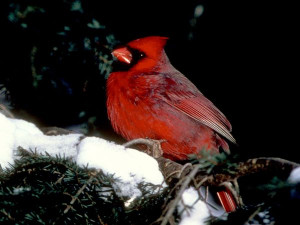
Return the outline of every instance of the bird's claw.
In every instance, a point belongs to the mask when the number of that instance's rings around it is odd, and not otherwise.
[[[151,146],[147,145],[148,149],[148,152],[147,153],[152,156],[152,157],[157,158],[161,157],[163,155],[163,151],[161,147],[161,143],[165,142],[165,140],[161,140],[147,139],[152,142]]]
[[[138,138],[140,139],[135,139],[127,142],[122,145],[125,147],[129,147],[133,145],[146,145],[147,147],[147,149],[145,151],[147,154],[155,158],[158,158],[162,156],[163,154],[163,152],[161,147],[161,143],[165,142],[165,140],[157,140],[146,138]]]

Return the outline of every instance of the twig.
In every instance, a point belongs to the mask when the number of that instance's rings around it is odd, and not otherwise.
[[[7,109],[7,107],[2,104],[0,104],[0,109],[3,111],[4,115],[10,118],[15,118],[14,115],[10,112],[11,111]]]
[[[234,187],[237,193],[238,200],[238,204],[241,206],[244,205],[242,198],[240,194],[240,190],[239,185],[237,181],[237,178],[233,180]]]
[[[181,171],[177,170],[172,172],[166,177],[165,176],[165,180],[168,180],[168,178],[173,177],[174,179],[174,174],[180,174]],[[175,177],[179,177],[181,176],[177,176]]]
[[[200,195],[200,197],[203,201],[204,199],[201,194],[200,189],[198,188],[196,189],[195,187],[196,192],[197,191],[199,197]],[[192,182],[193,180],[193,186],[196,187],[197,183],[195,179],[193,177]]]
[[[68,204],[65,210],[64,209],[64,214],[68,213],[68,212],[72,206],[78,198],[79,196],[84,190],[87,186],[89,184],[90,184],[96,175],[97,173],[93,174],[92,174],[88,181],[79,189],[75,195],[76,196],[73,196],[71,201],[69,205]]]
[[[179,180],[172,189],[171,189],[166,197],[166,199],[169,199],[172,193],[176,190],[177,190],[177,189],[181,184],[182,186],[182,183],[186,180],[183,178]],[[162,215],[165,215],[168,210],[167,206],[166,208],[167,202],[168,201],[166,201],[162,208],[164,209],[162,213]],[[157,222],[161,221],[163,219],[158,219]]]
[[[105,223],[104,223],[99,215],[97,215],[97,217],[101,225],[105,225]]]
[[[178,214],[182,215],[183,212],[186,211],[188,216],[190,216],[190,211],[188,210],[190,210],[188,206],[187,206],[182,198],[180,199],[182,206],[183,204],[183,210]]]
[[[180,164],[169,159],[167,159],[163,157],[160,157],[156,159],[159,165],[159,167],[164,177],[166,182],[171,182],[173,178],[178,179],[178,175],[177,175],[181,170],[183,166]],[[175,171],[177,172],[174,172]]]
[[[267,172],[276,173],[287,176],[293,169],[300,166],[300,165],[294,162],[279,158],[275,158],[271,157],[270,158],[262,157],[260,158],[251,159],[244,162],[240,162],[236,168],[236,172],[231,174],[227,173],[217,173],[213,175],[209,176],[205,173],[198,173],[195,177],[196,181],[199,182],[203,181],[203,179],[207,177],[202,185],[207,186],[218,186],[224,182],[229,182],[244,176],[261,172]],[[165,181],[169,183],[174,179],[178,179],[177,173],[172,173],[175,171],[180,171],[184,167],[180,164],[165,158],[161,157],[157,159],[160,168],[165,178],[169,179]]]
[[[138,138],[139,139],[134,139],[127,142],[123,144],[124,147],[128,147],[139,144],[143,144],[148,146],[151,147],[153,146],[153,141],[152,139]]]
[[[211,178],[211,174],[210,176],[207,176],[202,179],[204,180],[202,180],[194,186],[196,187],[194,188],[198,189],[201,188],[199,187],[203,185],[203,183],[204,183],[209,179]]]
[[[169,219],[172,215],[176,207],[182,196],[182,195],[189,184],[198,171],[200,167],[199,163],[198,165],[196,165],[190,174],[186,177],[184,182],[181,187],[176,197],[170,204],[171,204],[168,211],[161,224],[162,225],[166,225]]]
[[[192,168],[191,171],[193,169],[193,165],[191,163],[187,163],[185,164],[184,164],[180,171],[179,176],[180,177],[182,177],[182,175],[187,175],[183,173],[183,171],[184,173],[187,168]]]
[[[209,188],[210,187],[206,186],[205,191],[205,203],[209,203],[206,201],[208,200]]]
[[[251,214],[246,222],[244,223],[247,224],[245,223],[251,220],[260,212],[261,208],[262,207],[258,207],[255,212]]]
[[[64,173],[54,184],[60,184],[63,179],[64,179],[65,175]]]
[[[13,221],[16,219],[12,217],[11,216],[11,215],[4,210],[0,210],[0,212],[1,212],[9,219]]]
[[[168,180],[168,178],[173,177],[174,177],[174,174],[179,174],[175,177],[179,179],[180,178],[186,175],[187,173],[188,175],[188,172],[192,171],[193,167],[194,166],[190,163],[185,163],[187,164],[184,164],[180,170],[176,170],[170,173],[170,175],[169,173],[167,177],[165,177],[165,180]],[[191,170],[186,169],[188,168]]]

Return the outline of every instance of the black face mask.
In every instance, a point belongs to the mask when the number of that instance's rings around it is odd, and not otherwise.
[[[129,64],[122,62],[121,62],[116,59],[114,61],[112,65],[113,69],[113,72],[116,72],[127,71],[135,65],[143,58],[146,56],[145,53],[142,52],[136,49],[131,48],[128,46],[125,47],[131,52],[132,56],[132,60],[130,64]]]

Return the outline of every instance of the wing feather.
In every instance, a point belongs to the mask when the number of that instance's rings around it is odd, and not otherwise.
[[[174,88],[167,88],[163,99],[166,103],[189,116],[199,122],[209,127],[227,139],[236,144],[236,141],[230,132],[231,132],[232,128],[230,123],[222,112],[195,87],[187,78],[181,75],[176,77],[183,81],[179,83],[182,85],[174,85]]]

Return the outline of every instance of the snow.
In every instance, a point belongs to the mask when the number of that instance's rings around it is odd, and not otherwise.
[[[177,206],[179,213],[182,212],[181,216],[181,220],[179,224],[180,225],[202,225],[206,224],[210,217],[210,212],[205,202],[199,199],[199,197],[198,193],[195,189],[194,187],[189,187],[191,188],[186,189],[183,194],[182,197],[182,201],[179,202]],[[183,208],[185,204],[186,208]]]
[[[104,173],[112,175],[120,181],[114,183],[114,187],[117,193],[122,196],[126,196],[130,198],[128,204],[133,201],[136,197],[143,195],[138,187],[141,182],[145,182],[160,186],[153,189],[152,194],[161,190],[161,187],[165,187],[163,176],[159,169],[157,161],[143,152],[121,146],[103,139],[94,137],[85,137],[80,134],[73,134],[54,136],[46,136],[33,124],[23,120],[7,118],[0,112],[0,165],[4,168],[9,166],[16,157],[17,148],[21,147],[27,150],[34,150],[40,153],[48,153],[53,156],[58,155],[63,155],[74,159],[80,165],[85,166],[87,165],[92,168],[101,169]]]
[[[9,121],[5,116],[0,113],[0,165],[4,168],[13,163],[13,155],[14,139],[14,135],[15,128],[14,124]]]
[[[33,150],[39,153],[44,153],[46,152],[54,156],[59,154],[68,157],[72,157],[77,155],[77,144],[79,143],[79,139],[83,136],[79,134],[73,134],[57,136],[46,136],[33,124],[23,120],[17,119],[6,118],[3,114],[0,113],[0,163],[3,168],[7,167],[12,164],[14,159],[16,158],[15,154],[18,147],[21,147],[27,150]]]
[[[47,136],[42,133],[34,124],[24,121],[25,120],[10,119],[13,124],[14,124],[16,128],[14,134],[15,140],[14,145],[14,149],[17,149],[18,145],[25,149],[30,150],[28,149],[35,150],[39,153],[44,153],[46,152],[53,156],[58,155],[63,155],[67,157],[71,157],[76,156],[77,152],[77,146],[82,135],[80,134],[73,134],[54,136]]]
[[[156,160],[144,153],[133,149],[127,148],[99,138],[91,137],[87,137],[79,144],[80,151],[77,158],[77,163],[80,165],[88,165],[95,168],[102,169],[104,173],[115,174],[115,178],[120,178],[121,181],[116,183],[116,188],[120,190],[119,195],[136,197],[142,194],[137,187],[138,183],[144,182],[151,183],[155,185],[162,185],[164,180],[159,168]]]
[[[206,198],[206,200],[207,206],[209,210],[211,215],[215,217],[220,218],[226,219],[226,218],[228,215],[225,211],[221,204],[220,204],[219,200],[218,200],[214,198],[212,193],[208,190],[208,192],[206,195],[206,187],[202,186],[200,187],[200,191],[202,198]]]
[[[293,168],[292,172],[291,172],[289,177],[288,180],[290,183],[295,184],[300,183],[300,167],[298,167],[294,169]]]
[[[32,189],[29,187],[17,187],[19,188],[14,187],[13,189],[13,193],[14,195],[18,195],[22,193],[30,191]]]

